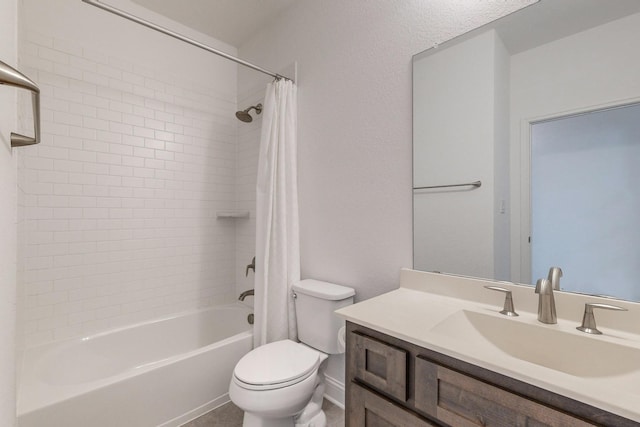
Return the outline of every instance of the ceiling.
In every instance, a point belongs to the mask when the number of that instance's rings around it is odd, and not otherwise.
[[[235,47],[239,47],[265,26],[275,19],[285,8],[293,4],[295,0],[184,0],[180,1],[170,0],[132,0],[133,2],[200,32],[211,36]]]

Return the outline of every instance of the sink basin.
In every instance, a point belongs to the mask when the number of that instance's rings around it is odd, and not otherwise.
[[[640,350],[635,348],[603,341],[599,337],[595,337],[558,330],[556,325],[538,325],[519,320],[464,310],[453,314],[432,328],[431,332],[462,343],[473,352],[497,351],[519,359],[557,371],[580,377],[609,377],[623,375],[640,370]]]

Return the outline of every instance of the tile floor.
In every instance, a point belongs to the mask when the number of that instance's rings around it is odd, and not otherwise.
[[[231,402],[228,403],[209,412],[183,425],[182,427],[242,427],[243,412]],[[338,407],[325,399],[323,403],[323,408],[327,417],[327,427],[344,427],[344,410]]]

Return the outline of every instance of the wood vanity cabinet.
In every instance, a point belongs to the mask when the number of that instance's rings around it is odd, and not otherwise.
[[[478,426],[497,427],[581,427],[585,426],[638,427],[638,423],[566,397],[412,344],[347,321],[346,384],[346,427],[421,427],[426,426],[449,427],[474,427]]]

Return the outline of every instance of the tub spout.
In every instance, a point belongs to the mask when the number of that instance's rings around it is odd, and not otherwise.
[[[250,289],[250,290],[245,291],[240,294],[239,299],[240,301],[244,301],[244,299],[248,296],[253,296],[254,294],[254,289]]]

